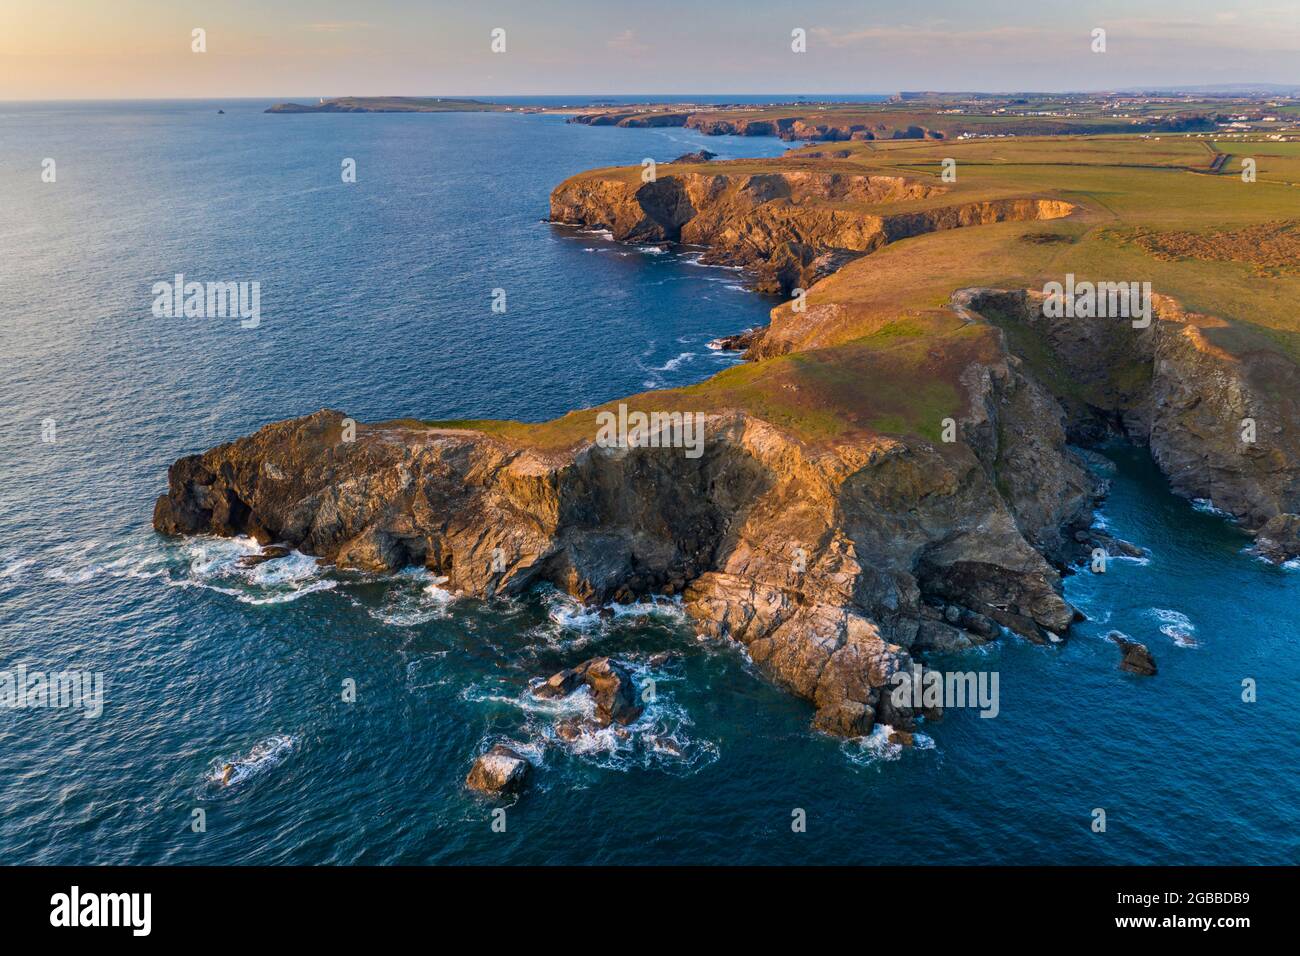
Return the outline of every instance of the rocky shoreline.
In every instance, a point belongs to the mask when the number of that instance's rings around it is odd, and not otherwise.
[[[1032,221],[1062,218],[1075,209],[1070,203],[1048,198],[1022,197],[966,202],[940,202],[920,211],[874,214],[834,205],[838,203],[886,204],[919,200],[942,200],[949,190],[942,185],[891,175],[866,175],[806,170],[731,175],[724,167],[715,172],[684,171],[643,183],[639,178],[575,176],[557,187],[550,198],[550,218],[552,222],[608,229],[616,240],[632,242],[677,242],[705,247],[703,262],[745,267],[754,279],[756,291],[789,294],[793,288],[807,289],[845,265],[892,242],[929,232],[1006,221]]]
[[[263,543],[290,546],[342,567],[388,572],[418,564],[447,579],[449,589],[480,598],[519,593],[546,581],[586,602],[630,601],[647,594],[679,595],[699,633],[740,643],[764,675],[814,706],[813,725],[830,734],[858,737],[884,722],[905,733],[922,715],[885,692],[892,676],[920,655],[981,644],[1009,632],[1045,646],[1062,642],[1078,613],[1061,597],[1061,574],[1098,548],[1114,556],[1132,548],[1092,529],[1093,507],[1106,488],[1073,445],[1120,433],[1147,444],[1178,492],[1211,499],[1259,534],[1260,553],[1276,561],[1300,554],[1295,398],[1265,394],[1253,365],[1269,356],[1224,356],[1200,335],[1208,320],[1158,296],[1156,320],[1138,336],[1115,336],[1113,321],[1048,321],[1034,292],[965,288],[950,305],[965,322],[998,328],[961,371],[962,405],[952,441],[864,431],[814,443],[741,407],[705,414],[703,454],[645,444],[607,448],[597,442],[596,409],[571,414],[579,438],[552,446],[485,431],[401,423],[361,425],[330,409],[274,425],[170,466],[168,491],[157,500],[153,526],[164,535],[250,535]],[[574,177],[551,195],[552,218],[610,230],[623,241],[696,241],[721,260],[751,268],[770,289],[812,282],[898,238],[989,222],[1048,219],[1070,215],[1070,203],[1039,197],[948,203],[941,188],[900,177],[794,171],[762,175],[682,173],[647,185],[624,177]],[[796,352],[813,319],[774,309],[774,324],[745,335],[749,358]],[[811,196],[937,201],[924,211],[872,217],[802,201]],[[1085,392],[1053,388],[1052,369],[1013,348],[1012,323],[1071,366]],[[1254,413],[1270,442],[1243,450],[1224,424]],[[511,755],[498,755],[501,774],[519,773]],[[591,669],[560,679],[565,686],[592,679]],[[1135,368],[1116,387],[1115,366]]]

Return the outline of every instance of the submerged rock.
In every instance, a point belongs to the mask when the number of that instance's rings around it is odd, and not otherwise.
[[[238,567],[251,568],[266,562],[290,555],[290,549],[280,546],[270,546],[263,549],[260,553],[247,555],[240,557],[237,562]]]
[[[684,752],[681,743],[671,736],[656,736],[650,739],[652,746],[657,750],[678,757],[683,756]]]
[[[526,758],[505,745],[498,744],[477,759],[466,778],[466,786],[473,790],[497,796],[519,793],[525,788],[531,776],[532,765]]]
[[[1148,649],[1144,644],[1130,640],[1116,632],[1111,632],[1110,639],[1119,646],[1123,655],[1120,665],[1120,669],[1143,676],[1154,676],[1157,672],[1156,662]]]

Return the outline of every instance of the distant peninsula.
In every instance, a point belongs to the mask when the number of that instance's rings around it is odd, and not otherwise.
[[[304,104],[289,102],[275,104],[263,112],[269,113],[414,112],[428,113],[452,112],[524,111],[519,109],[473,99],[437,97],[395,97],[340,97],[320,100],[314,104]]]

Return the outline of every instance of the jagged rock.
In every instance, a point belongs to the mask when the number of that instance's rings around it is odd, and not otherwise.
[[[276,546],[264,548],[260,553],[241,556],[236,562],[239,567],[250,568],[266,562],[287,556],[291,551],[287,548]]]
[[[631,676],[624,666],[608,658],[598,658],[584,664],[584,680],[591,689],[596,705],[597,719],[605,725],[612,721],[625,725],[632,723],[640,716],[642,709],[638,704],[636,689]]]
[[[1140,643],[1132,641],[1124,637],[1117,632],[1111,632],[1110,637],[1121,649],[1123,655],[1119,668],[1135,674],[1146,676],[1154,676],[1157,672],[1156,662],[1146,646]]]
[[[1256,553],[1272,561],[1279,563],[1300,555],[1300,514],[1278,514],[1269,519],[1259,531],[1254,548]]]
[[[1041,291],[964,290],[963,308],[1009,316],[1036,337],[1044,353],[1069,370],[1075,390],[1087,400],[1062,399],[1071,434],[1093,430],[1088,424],[1100,413],[1116,423],[1130,438],[1145,443],[1176,493],[1192,499],[1211,499],[1215,507],[1236,517],[1248,531],[1258,534],[1257,553],[1278,562],[1300,554],[1300,392],[1286,384],[1295,381],[1295,365],[1279,353],[1258,349],[1229,354],[1214,341],[1213,332],[1222,321],[1189,311],[1167,295],[1153,294],[1151,323],[1142,329],[1105,317],[1054,318],[1045,315]],[[1093,532],[1111,554],[1111,545],[1136,557],[1144,552],[1101,533]],[[1255,441],[1242,442],[1242,421],[1257,421]]]
[[[570,668],[558,672],[540,684],[532,688],[533,695],[539,698],[546,699],[564,698],[583,685],[584,672],[579,668]]]
[[[797,286],[806,289],[841,266],[890,242],[931,231],[981,223],[1057,218],[1068,214],[1075,207],[1062,201],[1035,198],[1001,199],[959,203],[896,216],[859,213],[842,202],[883,203],[941,196],[949,187],[904,176],[799,170],[728,175],[721,164],[716,173],[694,172],[666,174],[647,184],[583,173],[557,186],[551,197],[551,220],[608,228],[616,239],[640,242],[677,241],[709,247],[702,261],[744,266],[756,273],[758,290],[786,293]]]
[[[679,757],[683,756],[683,750],[681,745],[674,737],[668,736],[656,736],[651,739],[652,746],[658,750]]]
[[[476,760],[466,779],[466,786],[470,789],[496,796],[519,793],[525,788],[531,776],[532,764],[524,757],[505,745],[497,744]]]
[[[1103,548],[1110,557],[1120,556],[1134,558],[1144,557],[1146,553],[1141,547],[1103,532],[1093,530],[1091,538],[1093,547]]]
[[[1062,634],[1073,614],[1057,593],[1060,577],[1022,535],[1089,503],[1079,467],[1058,447],[1059,425],[1011,397],[1027,385],[1009,365],[975,383],[979,415],[996,417],[1003,431],[1043,447],[1022,465],[1007,446],[995,458],[1003,484],[1014,491],[1015,518],[971,446],[945,448],[882,437],[821,449],[808,447],[766,423],[740,413],[707,416],[703,454],[697,459],[657,448],[604,449],[590,442],[545,454],[477,432],[401,425],[358,425],[354,441],[341,440],[343,413],[327,411],[270,426],[246,438],[176,462],[155,511],[155,528],[164,533],[239,535],[255,524],[274,540],[344,567],[386,572],[421,564],[467,595],[515,594],[546,581],[585,601],[604,603],[621,591],[642,596],[673,580],[682,582],[684,608],[702,632],[745,644],[757,666],[779,684],[814,703],[822,730],[853,735],[868,732],[878,715],[880,690],[892,669],[909,665],[929,598],[965,608],[958,626],[973,637],[995,636],[1000,623],[1040,641],[1043,628]],[[791,572],[793,542],[807,542],[807,571]],[[277,461],[284,478],[268,479],[262,462]],[[559,678],[555,694],[574,687],[571,676]],[[503,571],[493,554],[510,555]]]
[[[710,348],[727,351],[746,351],[757,339],[762,329],[754,328],[734,335],[721,337],[709,343]]]
[[[671,161],[674,163],[700,163],[709,161],[716,158],[717,154],[707,150],[700,150],[698,151],[684,154]]]
[[[642,710],[637,701],[637,692],[631,675],[623,664],[605,657],[591,659],[575,667],[558,672],[533,688],[533,694],[544,699],[567,696],[583,685],[589,687],[596,706],[596,721],[603,726],[615,722],[625,725],[632,723],[640,716]]]

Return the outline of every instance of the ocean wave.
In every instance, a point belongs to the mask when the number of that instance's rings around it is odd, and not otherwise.
[[[62,544],[51,548],[40,557],[27,557],[9,560],[16,552],[0,559],[9,563],[0,566],[0,582],[8,580],[16,582],[25,577],[29,570],[35,571],[41,567],[43,557],[54,565],[44,568],[40,575],[46,580],[73,585],[88,583],[103,575],[115,577],[150,578],[166,574],[162,569],[145,570],[164,561],[164,556],[157,552],[156,545],[137,542],[114,542],[101,550],[98,540]]]
[[[162,582],[168,586],[208,590],[231,597],[242,603],[256,606],[273,605],[291,602],[311,594],[336,589],[339,581],[323,576],[325,570],[316,558],[292,549],[280,556],[254,562],[248,559],[262,555],[262,548],[254,539],[244,536],[225,538],[199,536],[184,539],[179,548],[181,559],[187,566],[179,577],[167,575]]]
[[[1195,626],[1185,614],[1177,610],[1160,608],[1152,608],[1149,613],[1161,622],[1160,631],[1173,640],[1176,645],[1182,647],[1197,647],[1198,643],[1194,636],[1196,632]]]
[[[280,764],[293,752],[298,742],[292,735],[273,735],[254,745],[247,753],[228,758],[217,758],[210,765],[205,779],[213,785],[227,789],[240,785],[273,769]]]
[[[1199,512],[1216,516],[1230,519],[1234,517],[1231,513],[1218,508],[1214,506],[1212,499],[1206,498],[1193,498],[1191,502],[1193,509]]]
[[[585,765],[622,772],[634,769],[655,770],[677,776],[692,774],[719,759],[719,747],[710,740],[698,738],[693,731],[694,723],[685,707],[663,692],[663,685],[675,679],[671,670],[673,664],[653,666],[647,662],[620,658],[642,694],[653,680],[656,692],[648,701],[643,695],[639,702],[644,707],[638,719],[627,725],[612,723],[602,726],[596,718],[596,705],[588,687],[583,686],[563,698],[537,698],[528,687],[515,693],[500,682],[465,687],[460,698],[469,702],[516,708],[524,715],[528,744],[515,746],[522,754],[527,746],[540,757],[547,753],[560,753]]]
[[[423,568],[408,568],[386,577],[394,583],[380,608],[368,607],[367,612],[374,618],[386,624],[399,627],[412,627],[448,617],[456,595],[441,586],[447,583],[447,578],[438,576]]]
[[[936,746],[934,740],[924,733],[912,732],[912,743],[911,747],[890,739],[896,730],[891,725],[876,723],[869,735],[846,739],[840,743],[840,750],[850,762],[859,766],[871,766],[899,760],[907,750],[933,750]]]
[[[17,584],[22,580],[27,569],[36,563],[36,558],[28,558],[10,559],[7,555],[0,567],[0,584],[7,583]]]
[[[676,357],[671,359],[662,366],[652,368],[650,371],[666,372],[667,371],[675,371],[684,364],[693,360],[696,354],[693,352],[682,352]]]

